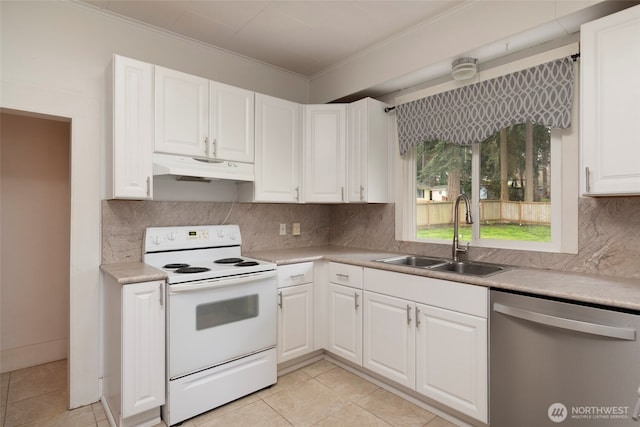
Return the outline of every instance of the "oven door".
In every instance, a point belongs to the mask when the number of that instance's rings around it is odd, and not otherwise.
[[[270,271],[239,276],[180,284],[169,285],[168,312],[168,352],[169,378],[173,379],[195,372],[272,347],[276,346],[277,320],[276,298],[277,288],[276,271]]]

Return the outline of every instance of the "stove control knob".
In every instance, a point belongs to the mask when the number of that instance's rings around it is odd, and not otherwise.
[[[236,240],[238,236],[236,232],[232,232],[230,235],[230,239],[232,240]]]
[[[160,236],[156,235],[152,235],[154,236],[151,236],[151,240],[153,244],[158,245],[162,242],[161,241]]]
[[[219,230],[218,229],[217,234],[220,238],[224,238],[225,237],[225,233],[224,230]]]
[[[170,241],[174,241],[176,239],[177,235],[175,232],[171,232],[167,235],[167,239]]]

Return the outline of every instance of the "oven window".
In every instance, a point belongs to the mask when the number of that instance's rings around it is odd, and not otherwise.
[[[259,294],[255,294],[231,299],[198,305],[196,308],[196,330],[202,330],[256,317],[259,315]]]

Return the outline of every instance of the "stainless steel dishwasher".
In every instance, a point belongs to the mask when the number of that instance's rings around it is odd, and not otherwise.
[[[601,427],[640,426],[634,419],[639,409],[638,390],[640,383],[640,313],[614,310],[495,290],[491,290],[490,337],[490,427],[531,427],[552,426]]]

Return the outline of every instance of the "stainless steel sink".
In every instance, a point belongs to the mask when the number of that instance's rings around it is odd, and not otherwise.
[[[389,264],[414,267],[436,271],[443,271],[460,274],[484,277],[504,271],[510,266],[470,261],[453,261],[450,259],[422,256],[410,255],[403,255],[377,260],[375,261]]]
[[[480,276],[484,277],[487,276],[504,271],[507,267],[502,265],[467,261],[447,261],[445,264],[435,265],[429,269],[436,271],[445,271],[467,275]]]
[[[427,267],[439,264],[441,264],[446,261],[441,258],[437,258],[421,256],[407,255],[409,256],[400,256],[382,259],[376,261],[385,263],[389,264],[400,265],[412,266],[417,267]]]

